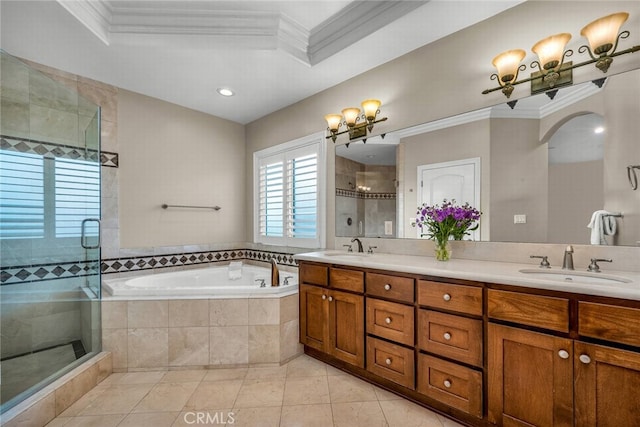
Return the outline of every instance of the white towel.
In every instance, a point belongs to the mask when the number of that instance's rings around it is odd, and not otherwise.
[[[616,218],[612,214],[612,213],[605,210],[598,210],[593,213],[590,222],[587,227],[591,229],[590,243],[593,245],[608,245],[604,235],[615,235],[617,228]]]

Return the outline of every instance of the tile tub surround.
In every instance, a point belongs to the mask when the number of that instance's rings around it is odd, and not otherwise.
[[[273,364],[281,364],[302,352],[299,342],[298,319],[298,294],[293,294],[282,298],[186,299],[117,300],[106,298],[102,300],[102,328],[103,350],[112,352],[114,372],[140,371],[159,369],[211,368]]]
[[[107,352],[102,352],[71,371],[9,410],[0,416],[1,425],[8,427],[28,426],[37,427],[46,425],[56,417],[60,415],[77,401],[112,374],[112,361],[111,354]]]

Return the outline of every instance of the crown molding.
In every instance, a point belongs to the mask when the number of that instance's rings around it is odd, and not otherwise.
[[[276,12],[241,10],[223,10],[208,8],[170,5],[163,7],[162,2],[128,2],[123,5],[109,0],[56,0],[61,5],[106,45],[116,44],[125,45],[139,44],[152,45],[162,45],[171,44],[181,46],[209,48],[218,45],[230,49],[280,49],[306,65],[312,66],[321,62],[427,2],[423,1],[354,1],[312,30],[307,29],[284,14]]]
[[[310,65],[317,64],[376,31],[428,2],[429,1],[398,1],[388,0],[386,1],[354,1],[337,13],[312,29],[307,50]]]
[[[79,21],[106,45],[110,46],[110,25],[112,18],[112,10],[109,2],[105,0],[81,1],[57,0],[57,2]]]
[[[491,117],[491,107],[457,115],[410,127],[394,132],[399,138],[405,138],[416,135],[460,125],[476,121],[487,119]]]

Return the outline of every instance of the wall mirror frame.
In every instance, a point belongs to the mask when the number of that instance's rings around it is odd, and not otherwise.
[[[420,166],[480,157],[480,209],[483,213],[478,236],[474,240],[498,242],[595,244],[592,229],[587,227],[594,213],[601,210],[615,214],[615,234],[605,235],[600,244],[640,247],[640,191],[634,191],[627,176],[627,166],[640,163],[640,120],[640,68],[608,77],[602,81],[587,82],[559,89],[550,94],[540,94],[520,99],[513,109],[506,103],[387,133],[384,138],[371,136],[367,141],[336,146],[336,217],[336,237],[419,238],[417,231],[411,224],[425,191],[417,173]]]

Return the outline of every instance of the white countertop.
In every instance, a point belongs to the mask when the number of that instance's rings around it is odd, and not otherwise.
[[[636,300],[640,300],[640,273],[611,270],[601,265],[602,273],[587,273],[585,269],[578,269],[574,272],[557,268],[547,269],[538,269],[535,260],[527,264],[457,259],[452,259],[446,262],[438,261],[431,257],[377,253],[373,254],[352,253],[331,250],[298,254],[293,257],[299,260],[318,262],[415,274],[519,286],[533,288]],[[536,274],[524,273],[519,270],[567,273],[551,279],[536,277]],[[587,283],[590,277],[597,278],[614,278],[627,280],[629,282]],[[576,273],[571,282],[565,281],[565,276]],[[576,274],[587,274],[584,279]]]

